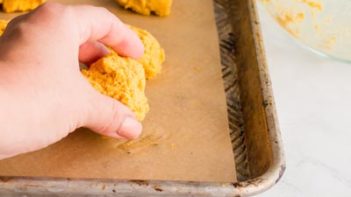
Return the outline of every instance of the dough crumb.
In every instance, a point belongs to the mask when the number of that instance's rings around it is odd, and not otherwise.
[[[0,18],[0,36],[3,34],[7,26],[8,22],[7,20],[1,20]]]
[[[126,9],[130,9],[140,14],[148,16],[152,14],[154,14],[160,16],[167,16],[171,13],[172,0],[116,0],[120,5]]]

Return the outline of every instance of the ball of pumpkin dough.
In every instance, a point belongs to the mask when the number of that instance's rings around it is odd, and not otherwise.
[[[137,33],[144,46],[144,55],[139,59],[138,60],[143,66],[145,70],[146,77],[147,79],[151,79],[161,72],[162,68],[162,64],[165,60],[165,53],[163,49],[161,47],[159,43],[153,35],[145,30],[133,26],[129,26],[133,31]]]
[[[81,71],[88,80],[93,87],[101,93],[111,97],[119,101],[124,104],[132,110],[135,114],[138,120],[142,121],[149,110],[149,106],[148,101],[145,95],[145,85],[146,81],[143,66],[138,62],[130,58],[122,57],[113,52],[112,53],[100,59],[91,65],[88,69],[84,69]]]

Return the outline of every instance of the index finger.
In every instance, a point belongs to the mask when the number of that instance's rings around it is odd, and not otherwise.
[[[72,8],[76,18],[77,22],[80,39],[80,45],[92,41],[99,41],[104,44],[112,48],[119,54],[125,56],[129,56],[134,58],[138,58],[143,55],[144,49],[143,45],[136,33],[131,30],[113,14],[106,9],[98,7],[90,6],[73,6]]]

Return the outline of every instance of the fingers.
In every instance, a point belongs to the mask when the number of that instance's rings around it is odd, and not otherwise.
[[[85,44],[83,43],[90,42],[99,41],[104,44],[111,47],[119,54],[125,56],[129,56],[134,58],[138,58],[143,55],[143,45],[137,35],[124,24],[114,15],[105,9],[91,6],[73,6],[72,9],[78,24],[78,28],[80,39],[80,44]]]
[[[90,64],[94,62],[105,55],[106,55],[110,52],[109,51],[106,46],[102,44],[99,42],[86,42],[86,43],[80,46],[79,53],[79,61],[86,64]]]
[[[87,126],[91,129],[100,134],[111,137],[116,138],[134,139],[140,136],[142,130],[142,126],[140,122],[135,119],[135,114],[125,106],[119,102],[111,98],[98,93],[97,91],[93,93],[93,102],[88,106],[90,107],[87,122]]]

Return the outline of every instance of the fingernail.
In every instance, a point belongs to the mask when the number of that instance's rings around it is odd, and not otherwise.
[[[101,52],[104,54],[102,55],[106,55],[110,53],[110,51],[105,45],[101,44],[100,46]]]
[[[140,122],[131,117],[126,117],[124,121],[122,122],[121,126],[117,132],[118,135],[125,138],[130,139],[134,139],[138,137],[141,133],[142,131],[142,126]]]

